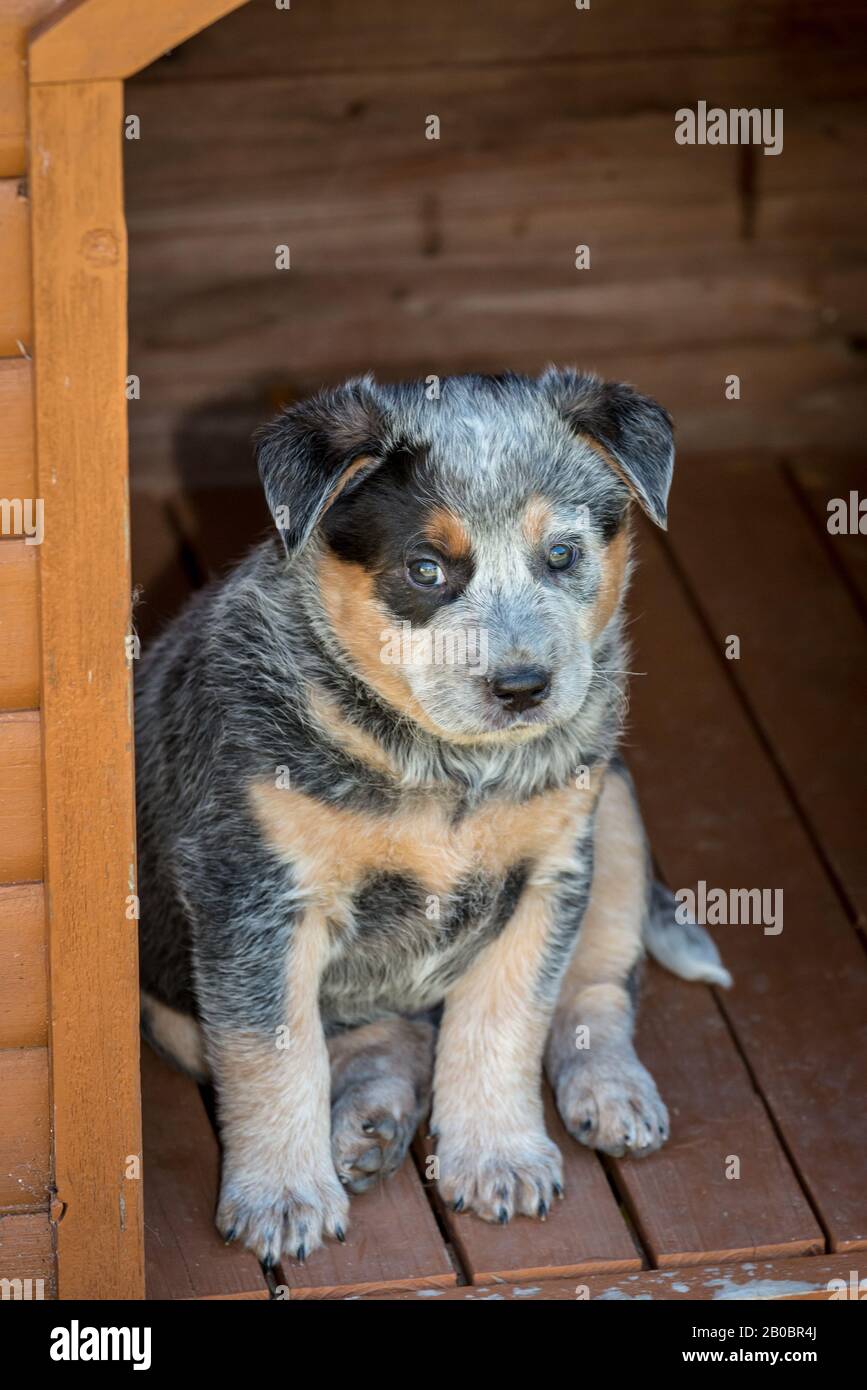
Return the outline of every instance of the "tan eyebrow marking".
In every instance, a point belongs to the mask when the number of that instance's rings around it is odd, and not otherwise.
[[[434,509],[427,518],[423,533],[425,537],[451,558],[465,558],[470,555],[472,548],[471,540],[460,518],[449,507],[441,506]]]
[[[552,508],[546,499],[539,494],[530,498],[525,509],[522,521],[522,530],[526,539],[531,546],[539,545],[551,529],[553,518]]]

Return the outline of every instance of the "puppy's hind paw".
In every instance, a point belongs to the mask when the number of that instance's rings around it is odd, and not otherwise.
[[[565,1126],[577,1141],[613,1156],[646,1156],[662,1146],[669,1134],[668,1113],[651,1075],[636,1057],[619,1055],[600,1062],[581,1058],[563,1069],[558,1077],[556,1091],[557,1105]]]
[[[397,1171],[402,1165],[410,1143],[422,1117],[422,1108],[417,1099],[413,1086],[403,1079],[381,1076],[349,1085],[335,1098],[332,1108],[332,1155],[339,1179],[350,1192],[357,1194],[365,1192],[379,1180]]]

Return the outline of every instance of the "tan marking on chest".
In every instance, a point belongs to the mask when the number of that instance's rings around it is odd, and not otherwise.
[[[319,689],[313,688],[309,692],[308,705],[318,725],[327,736],[353,758],[393,778],[400,777],[400,770],[382,745],[362,728],[346,719],[335,701]]]
[[[581,825],[594,806],[601,777],[593,771],[590,788],[567,787],[540,795],[520,805],[494,800],[452,825],[446,805],[437,797],[421,794],[394,815],[373,815],[326,804],[297,790],[275,788],[270,782],[254,784],[250,791],[253,809],[266,841],[297,871],[303,888],[325,899],[335,899],[358,886],[371,872],[410,875],[431,892],[448,893],[467,875],[478,872],[501,875],[520,861],[552,869],[568,865]]]

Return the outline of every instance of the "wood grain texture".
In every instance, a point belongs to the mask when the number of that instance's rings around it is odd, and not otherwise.
[[[554,1279],[539,1282],[499,1283],[451,1290],[421,1289],[384,1294],[363,1294],[363,1301],[376,1301],[387,1298],[406,1302],[497,1301],[524,1302],[597,1300],[626,1301],[802,1301],[830,1300],[839,1290],[839,1285],[831,1287],[832,1279],[849,1285],[852,1261],[850,1256],[820,1256],[769,1261],[752,1261],[741,1264],[661,1271],[647,1270],[631,1275],[587,1275],[579,1281]]]
[[[0,357],[16,357],[32,349],[32,318],[31,303],[29,207],[22,180],[16,179],[1,179],[0,184],[0,285]]]
[[[135,596],[134,617],[135,629],[142,642],[142,651],[192,591],[191,576],[184,564],[181,552],[182,539],[170,516],[168,500],[148,493],[134,491],[131,496],[131,542],[132,578]]]
[[[51,992],[52,1095],[56,1185],[65,1213],[57,1228],[60,1297],[137,1298],[143,1294],[141,1183],[125,1178],[127,1159],[141,1150],[136,923],[126,918],[127,896],[135,891],[134,791],[130,676],[124,646],[130,623],[130,600],[125,408],[126,256],[120,157],[122,94],[119,82],[33,87],[31,111],[38,487],[45,500],[46,536],[40,551],[46,860]],[[72,795],[80,814],[68,814]]]
[[[598,1157],[572,1139],[563,1128],[551,1096],[546,1087],[546,1122],[549,1135],[557,1143],[563,1158],[565,1198],[556,1202],[545,1223],[518,1216],[505,1227],[489,1223],[467,1212],[459,1215],[438,1203],[441,1217],[465,1270],[474,1284],[495,1278],[530,1279],[568,1274],[577,1276],[600,1271],[634,1271],[642,1268],[642,1257],[609,1186]],[[418,1138],[416,1153],[424,1171],[428,1150],[434,1152],[432,1143]],[[436,1199],[436,1183],[430,1185],[431,1195]]]
[[[861,1178],[867,1116],[851,1100],[867,1091],[867,1052],[863,1046],[867,969],[863,950],[729,680],[719,680],[726,663],[711,647],[656,537],[642,531],[639,618],[633,629],[637,646],[632,669],[648,673],[632,683],[630,758],[657,859],[672,888],[694,888],[701,879],[710,887],[780,890],[783,894],[783,931],[767,935],[761,924],[712,928],[736,987],[719,995],[721,1005],[835,1252],[867,1245],[867,1191]],[[714,583],[714,570],[707,565],[702,586]]]
[[[45,1047],[48,1041],[48,1002],[47,957],[44,892],[41,884],[27,883],[0,887],[0,1047]]]
[[[50,1185],[49,1093],[48,1052],[44,1046],[0,1050],[0,1208],[48,1206]]]
[[[273,523],[261,488],[257,486],[192,489],[188,492],[168,499],[167,506],[176,528],[196,557],[202,580],[216,578],[241,559],[251,546],[270,533]]]
[[[375,1289],[421,1286],[450,1287],[456,1283],[456,1273],[410,1156],[400,1171],[369,1192],[351,1199],[350,1222],[344,1246],[331,1241],[311,1255],[302,1267],[293,1261],[284,1261],[274,1273],[283,1298],[327,1298],[337,1289],[347,1295]]]
[[[219,1151],[197,1087],[188,1079],[171,1069],[145,1047],[141,1057],[143,1123],[146,1298],[160,1300],[269,1297],[267,1285],[256,1257],[237,1246],[226,1247],[214,1225],[219,1179]]]
[[[719,649],[729,633],[740,636],[740,657],[727,667],[753,712],[853,913],[862,924],[867,924],[867,856],[865,852],[864,813],[867,802],[867,649],[862,621],[810,520],[779,467],[757,467],[748,454],[681,469],[673,506],[672,548],[698,598]]]
[[[33,419],[32,363],[24,358],[0,359],[0,417],[4,425],[0,433],[0,497],[24,499],[33,498],[35,485],[35,461]]]
[[[863,454],[840,457],[823,456],[812,450],[808,456],[795,456],[789,462],[787,470],[794,486],[803,498],[812,516],[815,531],[831,562],[844,579],[856,605],[864,616],[867,612],[867,546],[860,532],[832,535],[828,532],[829,504],[836,499],[849,499],[853,491],[862,502],[865,492],[865,468]]]
[[[863,246],[863,230],[867,209],[867,193],[856,185],[832,191],[807,187],[789,191],[763,191],[756,204],[755,233],[763,245],[784,248],[799,246],[808,256],[820,247],[834,255],[858,255]]]
[[[134,0],[70,0],[61,10],[40,25],[30,41],[30,74],[32,83],[57,83],[125,78],[242,4],[247,0],[150,0],[145,8]]]
[[[570,206],[573,231],[563,248],[566,259],[596,204],[663,206],[675,195],[682,205],[720,203],[736,193],[737,161],[734,147],[708,148],[675,144],[673,116],[667,106],[634,114],[590,117],[573,71],[559,64],[541,73],[531,66],[464,68],[458,65],[443,69],[431,90],[419,93],[417,76],[357,72],[352,79],[280,77],[258,82],[224,79],[171,90],[142,83],[127,92],[128,109],[140,117],[146,138],[126,142],[130,214],[140,214],[145,225],[170,210],[177,224],[233,197],[238,221],[262,206],[316,201],[370,208],[385,198],[397,211],[434,197],[441,207],[483,214],[498,200],[529,222],[540,205]],[[425,112],[434,112],[441,121],[439,140],[425,138]]]
[[[398,5],[392,0],[370,0],[361,8],[351,0],[331,0],[325,21],[319,6],[294,2],[291,10],[277,11],[272,0],[254,0],[249,8],[202,34],[185,49],[151,71],[154,81],[203,72],[222,77],[251,69],[264,74],[318,72],[376,68],[398,72],[445,64],[537,62],[553,59],[586,61],[603,55],[654,56],[651,68],[669,51],[694,54],[717,50],[747,58],[751,50],[783,47],[812,54],[818,46],[854,47],[865,32],[865,13],[856,0],[833,0],[819,8],[786,0],[765,0],[760,6],[745,0],[704,0],[688,7],[675,0],[661,0],[650,9],[640,0],[622,0],[605,8],[601,19],[552,0],[535,0],[531,7],[518,0],[480,0],[469,6],[459,0],[444,0],[433,11],[418,3]]]
[[[44,1298],[53,1298],[56,1292],[56,1264],[53,1243],[53,1232],[47,1213],[0,1213],[0,1278],[28,1280],[44,1280]]]
[[[760,200],[762,194],[824,190],[828,193],[849,188],[853,182],[852,175],[867,135],[867,112],[862,102],[848,100],[838,93],[836,98],[822,104],[822,120],[816,120],[816,112],[807,105],[799,105],[786,113],[784,147],[776,157],[761,159],[758,172]]]
[[[370,336],[366,354],[343,355],[339,339],[333,336],[326,357],[303,359],[302,336],[291,332],[292,318],[261,324],[254,347],[249,333],[219,335],[191,351],[180,340],[164,348],[136,348],[136,366],[149,383],[149,398],[138,403],[130,425],[138,477],[165,488],[177,487],[180,479],[206,487],[213,460],[201,450],[202,440],[211,439],[226,481],[240,482],[251,477],[249,434],[273,410],[261,385],[271,383],[274,395],[293,400],[370,368],[383,381],[463,371],[541,371],[549,360],[575,361],[574,339],[567,357],[568,321],[563,320],[557,353],[545,349],[532,324],[517,317],[506,332],[501,323],[484,351],[464,353],[457,330],[449,347],[436,346],[442,330],[424,325],[386,340]],[[785,343],[739,342],[718,346],[604,350],[578,360],[612,379],[630,381],[665,403],[676,417],[679,449],[697,453],[708,449],[778,451],[806,447],[854,451],[863,446],[867,364],[864,354],[837,341],[800,340]],[[725,378],[736,370],[745,385],[740,402],[725,400]],[[243,417],[227,421],[227,404],[246,388]]]
[[[0,709],[30,709],[39,705],[39,656],[37,582],[37,547],[22,540],[0,540]]]
[[[669,250],[608,247],[589,275],[579,276],[560,247],[550,245],[538,219],[531,262],[526,239],[496,238],[499,249],[482,264],[484,240],[479,223],[459,226],[463,244],[452,241],[444,261],[432,260],[419,248],[415,216],[402,249],[394,243],[395,224],[381,237],[373,220],[342,251],[338,244],[346,235],[331,221],[317,238],[313,218],[304,229],[302,209],[290,219],[302,235],[296,239],[277,210],[256,227],[231,227],[223,209],[209,226],[139,241],[130,303],[136,324],[136,359],[144,349],[148,368],[155,353],[208,352],[217,361],[220,347],[240,350],[255,322],[265,339],[256,350],[263,365],[276,353],[280,331],[286,336],[284,374],[304,366],[300,344],[293,346],[288,328],[294,315],[310,325],[306,337],[311,360],[326,363],[338,340],[340,353],[360,361],[373,341],[405,338],[408,350],[426,350],[441,361],[459,336],[462,353],[482,360],[507,329],[517,334],[523,350],[543,354],[547,342],[562,356],[576,340],[592,341],[597,352],[716,347],[753,338],[776,344],[828,338],[846,329],[856,331],[867,314],[867,270],[852,258],[811,264],[804,252],[718,246],[711,266],[706,251],[685,248],[674,266]],[[299,264],[290,273],[276,274],[269,251],[281,234],[290,238]],[[167,282],[164,258],[171,248],[175,270]]]
[[[24,174],[26,166],[27,76],[26,63],[28,30],[58,7],[63,0],[3,0],[0,16],[0,178]]]
[[[43,801],[41,767],[40,716],[35,712],[0,713],[0,884],[41,880],[43,876],[43,839],[42,816]]]
[[[611,1168],[654,1266],[670,1268],[762,1257],[806,1255],[825,1251],[823,1236],[709,989],[680,981],[655,966],[651,967],[639,1007],[637,1051],[653,1076],[670,1111],[671,1137],[660,1151],[640,1160],[614,1160]],[[731,1177],[731,1157],[739,1160],[738,1177]]]
[[[649,18],[630,3],[599,21],[549,0],[527,13],[518,4],[448,5],[432,17],[413,4],[398,14],[387,0],[357,10],[348,1],[282,12],[256,0],[129,84],[127,108],[140,116],[148,137],[125,145],[132,260],[131,355],[148,388],[131,416],[133,454],[142,476],[163,483],[192,459],[179,458],[189,423],[247,398],[253,424],[262,388],[278,382],[293,396],[369,368],[385,379],[467,370],[538,369],[550,360],[576,361],[659,393],[676,415],[684,447],[855,447],[864,432],[865,362],[860,346],[867,303],[862,246],[867,204],[855,177],[865,94],[864,25],[847,1],[819,15],[774,4],[734,25],[714,4]],[[786,114],[785,153],[774,159],[732,149],[679,147],[672,141],[672,109],[709,95],[722,105],[783,106]],[[292,271],[275,273],[272,250],[283,242],[292,248]],[[575,272],[572,256],[579,241],[592,247],[592,271]],[[724,378],[734,370],[742,377],[742,400],[725,401]],[[237,479],[248,466],[247,425],[237,433]],[[441,140],[422,139],[426,112],[441,116]]]

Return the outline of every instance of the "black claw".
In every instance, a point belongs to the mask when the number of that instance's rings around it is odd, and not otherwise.
[[[296,1251],[296,1258],[300,1264],[304,1264],[306,1259],[307,1251],[305,1246],[302,1242],[298,1247]]]
[[[457,1198],[452,1205],[452,1210],[456,1213],[461,1213],[464,1209],[464,1198],[462,1197]]]
[[[508,1223],[509,1219],[508,1211],[506,1207],[500,1207],[498,1214],[498,1220],[499,1224],[504,1225]]]
[[[544,1220],[548,1213],[549,1209],[547,1204],[543,1198],[539,1203],[537,1214],[538,1218]]]
[[[564,1189],[560,1183],[555,1183],[553,1189],[554,1193],[558,1198],[562,1199],[564,1194]]]
[[[276,1267],[277,1261],[276,1257],[268,1255],[262,1261],[262,1266],[265,1272],[268,1273]]]
[[[224,1239],[226,1246],[230,1244],[237,1238],[237,1229],[233,1226],[225,1235]]]
[[[335,1232],[336,1238],[341,1244],[345,1243],[346,1239],[346,1235],[344,1229],[340,1226],[338,1226]]]

